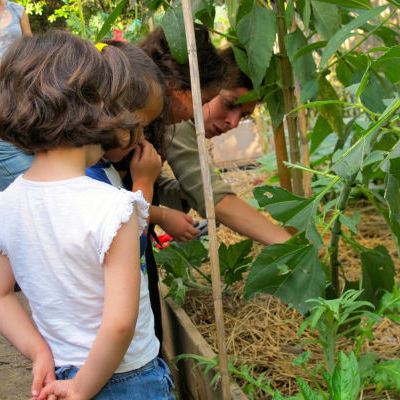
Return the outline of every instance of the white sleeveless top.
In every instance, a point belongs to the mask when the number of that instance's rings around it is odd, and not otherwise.
[[[140,192],[132,193],[92,179],[87,176],[52,182],[35,182],[27,180],[20,176],[0,195],[0,252],[8,256],[17,282],[28,299],[36,325],[51,349],[56,366],[73,365],[80,368],[87,358],[101,323],[104,299],[103,260],[121,224],[128,221],[133,211],[137,214],[140,231],[145,228],[148,205]],[[154,319],[150,305],[147,276],[141,272],[141,279],[139,311],[134,337],[122,362],[115,372],[124,372],[139,368],[156,357],[159,351],[159,343],[154,332]]]

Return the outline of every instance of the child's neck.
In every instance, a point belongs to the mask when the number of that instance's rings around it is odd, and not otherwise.
[[[35,181],[54,181],[74,178],[85,175],[85,170],[88,158],[87,146],[72,148],[62,148],[36,153],[32,166],[24,175],[24,178]]]

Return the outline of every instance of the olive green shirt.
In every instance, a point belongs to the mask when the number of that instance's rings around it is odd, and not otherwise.
[[[171,127],[173,138],[167,150],[167,160],[173,172],[176,179],[168,178],[161,176],[159,180],[159,193],[160,204],[176,209],[187,212],[189,207],[194,209],[204,218],[206,215],[201,172],[195,127],[191,121],[186,121]],[[211,181],[213,190],[214,204],[216,204],[224,197],[228,194],[235,194],[229,184],[222,180],[220,176],[210,167]],[[185,195],[187,203],[180,201],[179,192],[181,192]]]

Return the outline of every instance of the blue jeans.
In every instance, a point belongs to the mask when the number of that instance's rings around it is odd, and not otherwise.
[[[24,173],[29,169],[33,161],[34,156],[30,154],[26,154],[12,144],[0,140],[0,191],[6,189],[15,179],[15,178]]]
[[[123,373],[116,373],[111,378],[96,396],[91,400],[175,400],[175,396],[172,392],[174,387],[169,368],[161,358],[156,358],[140,368]],[[78,367],[70,366],[56,368],[56,379],[61,380],[72,379],[78,371]]]

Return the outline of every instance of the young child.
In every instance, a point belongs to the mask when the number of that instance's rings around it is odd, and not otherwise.
[[[25,355],[33,361],[32,397],[44,400],[55,395],[59,400],[114,399],[172,399],[169,370],[156,358],[160,345],[155,337],[147,287],[139,263],[139,234],[144,229],[148,205],[141,194],[120,190],[85,176],[85,167],[96,163],[107,149],[114,148],[120,144],[116,130],[131,132],[129,142],[133,144],[137,142],[136,122],[119,101],[126,88],[129,64],[124,54],[115,48],[114,62],[112,66],[92,44],[68,33],[54,32],[40,37],[19,39],[7,50],[0,67],[0,138],[36,154],[30,169],[11,184],[0,196],[0,331]],[[33,325],[12,291],[16,279],[28,299],[37,328]],[[63,380],[54,381],[54,364],[58,378]]]

